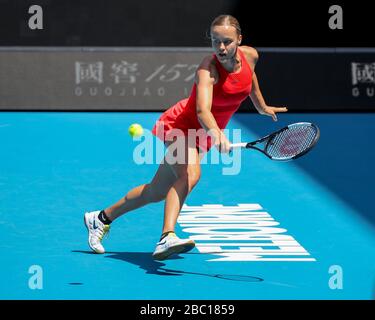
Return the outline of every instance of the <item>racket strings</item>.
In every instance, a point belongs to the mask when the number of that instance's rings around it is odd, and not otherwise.
[[[280,132],[274,136],[272,140],[268,143],[266,152],[273,158],[278,159],[286,159],[294,157],[310,148],[314,141],[317,134],[317,130],[312,126],[300,125],[291,126],[286,130]]]

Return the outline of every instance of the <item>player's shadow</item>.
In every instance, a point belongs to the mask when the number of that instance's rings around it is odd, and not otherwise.
[[[151,253],[147,252],[106,252],[105,258],[115,259],[131,263],[146,271],[146,274],[153,274],[163,276],[174,276],[193,275],[197,275],[217,278],[222,279],[235,281],[250,282],[261,282],[264,280],[262,278],[245,275],[235,275],[213,274],[193,272],[173,269],[165,268],[166,264],[162,262],[153,259]],[[180,255],[174,255],[167,260],[176,260],[183,259]],[[72,252],[75,252],[87,254],[95,254],[90,251],[73,250]]]
[[[106,252],[105,258],[115,259],[131,263],[138,266],[142,269],[146,271],[147,274],[152,274],[168,276],[182,276],[181,272],[177,271],[178,272],[173,272],[173,270],[166,271],[160,268],[164,267],[166,264],[153,259],[151,253],[147,252]],[[96,255],[91,251],[86,251],[74,250],[71,252],[75,252]],[[170,260],[183,259],[181,256],[176,255],[170,258]]]

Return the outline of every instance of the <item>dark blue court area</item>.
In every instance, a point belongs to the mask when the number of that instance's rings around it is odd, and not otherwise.
[[[165,261],[154,261],[151,255],[160,236],[163,218],[163,202],[151,204],[122,216],[112,224],[109,236],[103,243],[107,251],[104,255],[93,254],[87,243],[87,232],[83,222],[83,212],[103,209],[124,196],[129,189],[151,180],[158,166],[151,152],[151,163],[137,164],[133,154],[142,144],[153,143],[153,150],[163,150],[161,142],[154,139],[148,142],[132,140],[127,131],[131,123],[139,123],[149,131],[161,113],[153,112],[141,113],[123,112],[1,112],[0,117],[0,238],[1,272],[0,299],[375,299],[375,249],[374,174],[375,153],[373,139],[375,132],[375,114],[292,113],[279,115],[279,122],[257,114],[236,114],[227,129],[241,129],[242,141],[252,141],[293,122],[308,121],[319,126],[321,134],[319,142],[311,152],[297,160],[288,162],[273,162],[257,151],[241,150],[240,163],[223,162],[208,164],[218,151],[212,150],[207,156],[207,164],[202,164],[202,179],[188,198],[179,218],[176,232],[181,237],[190,237],[198,243],[194,250]],[[231,171],[235,174],[224,174],[224,169]]]

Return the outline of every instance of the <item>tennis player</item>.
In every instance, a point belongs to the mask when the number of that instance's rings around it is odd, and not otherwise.
[[[164,260],[173,254],[187,252],[196,245],[192,239],[180,239],[175,233],[175,225],[181,209],[187,197],[199,181],[201,173],[200,162],[206,152],[214,145],[222,153],[230,152],[230,143],[222,131],[238,108],[243,100],[250,96],[254,106],[260,114],[271,116],[277,122],[277,112],[286,112],[287,108],[269,106],[265,103],[254,71],[258,58],[258,53],[253,47],[241,46],[242,37],[239,22],[231,15],[220,15],[213,20],[210,30],[213,54],[205,57],[201,62],[196,72],[195,81],[189,98],[180,101],[163,113],[151,131],[164,142],[167,148],[167,153],[151,182],[135,187],[116,203],[104,210],[85,213],[84,219],[89,235],[89,245],[94,252],[99,253],[105,252],[102,242],[103,237],[109,230],[111,223],[125,213],[148,204],[165,200],[164,219],[161,237],[152,256],[156,260]],[[207,139],[189,138],[190,134],[194,129],[204,131]],[[172,162],[167,160],[172,158],[173,149],[182,155],[183,161]]]

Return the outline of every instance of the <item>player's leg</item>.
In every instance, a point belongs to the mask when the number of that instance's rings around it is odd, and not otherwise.
[[[166,195],[164,215],[164,221],[161,240],[159,241],[153,254],[154,259],[159,260],[163,260],[167,258],[172,254],[186,252],[192,249],[195,245],[194,241],[190,239],[180,239],[175,235],[174,231],[178,216],[185,200],[189,194],[199,181],[201,172],[200,161],[202,157],[197,150],[194,141],[192,144],[186,137],[183,142],[179,141],[179,145],[177,148],[178,152],[183,151],[183,161],[179,161],[171,166],[176,177],[176,180]],[[171,154],[171,150],[168,151],[167,156]]]
[[[194,144],[188,142],[186,138],[184,142],[185,154],[185,160],[181,163],[173,164],[171,167],[175,175],[176,179],[166,195],[164,214],[164,222],[162,232],[174,231],[174,230],[178,216],[186,198],[199,181],[201,174],[201,169],[200,164],[201,156],[198,152]]]
[[[159,166],[159,167],[151,182],[147,184],[139,185],[128,192],[125,197],[121,198],[118,202],[109,207],[104,210],[108,219],[112,221],[114,220],[123,214],[141,207],[149,203],[158,202],[164,200],[169,190],[176,180],[174,173],[170,165],[164,161]]]
[[[176,180],[176,177],[172,170],[171,166],[164,160],[160,165],[154,177],[150,183],[141,185],[130,190],[125,197],[121,199],[116,203],[105,210],[89,212],[85,213],[84,220],[89,233],[88,243],[91,249],[97,253],[103,253],[106,251],[101,243],[104,236],[109,230],[111,222],[120,216],[125,213],[143,206],[149,203],[164,200],[169,190]]]

